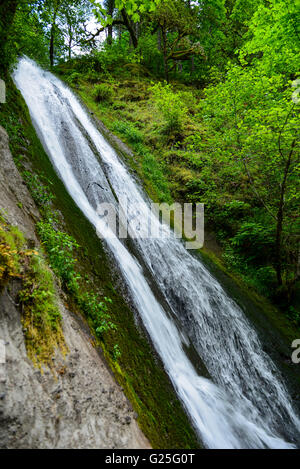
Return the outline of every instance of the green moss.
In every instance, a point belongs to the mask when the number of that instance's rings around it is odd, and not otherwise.
[[[77,249],[78,266],[82,279],[88,278],[93,287],[103,297],[111,298],[113,306],[111,311],[116,330],[109,333],[101,343],[105,355],[120,383],[138,415],[138,422],[154,448],[199,448],[200,444],[164,370],[159,358],[155,355],[144,333],[137,328],[133,313],[116,287],[114,268],[111,264],[95,231],[84,217],[67,192],[63,184],[57,176],[32,126],[27,107],[12,82],[7,79],[7,103],[0,108],[0,123],[9,132],[12,153],[21,171],[27,170],[47,180],[56,199],[52,201],[53,207],[64,217],[59,217],[59,228],[73,237],[81,248]],[[117,363],[114,359],[113,352],[116,342],[122,354]],[[69,304],[77,308],[70,297]]]
[[[22,233],[15,227],[8,225],[5,220],[4,217],[0,216],[0,289],[6,285],[8,281],[14,278],[21,278],[21,271],[22,267],[21,262],[21,251],[25,244],[25,239]]]
[[[36,252],[32,252],[24,276],[22,289],[19,293],[19,298],[22,308],[22,322],[27,353],[29,357],[35,365],[41,367],[44,365],[51,367],[53,358],[58,349],[64,354],[68,353],[62,329],[61,317],[57,301],[57,298],[53,275],[42,256]]]
[[[53,357],[58,348],[65,354],[66,348],[61,325],[61,318],[57,302],[53,275],[47,266],[42,254],[34,250],[26,249],[26,241],[22,232],[16,227],[10,225],[0,216],[0,286],[3,286],[13,279],[19,279],[22,284],[18,297],[22,313],[21,317],[23,328],[27,353],[35,365],[39,366],[46,365],[51,366]]]

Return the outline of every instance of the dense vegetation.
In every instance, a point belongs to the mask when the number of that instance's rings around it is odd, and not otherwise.
[[[300,320],[295,308],[295,294],[300,275],[299,224],[299,84],[298,80],[300,56],[299,3],[293,0],[257,0],[253,2],[242,0],[206,0],[193,2],[181,0],[120,0],[90,1],[38,0],[29,2],[15,1],[1,3],[1,64],[3,71],[21,54],[26,54],[46,65],[55,66],[71,86],[76,87],[89,104],[97,104],[96,110],[113,131],[124,137],[138,155],[143,177],[152,196],[165,201],[175,200],[205,203],[207,227],[215,233],[227,267],[242,276],[246,282],[284,308],[296,323]]]
[[[132,313],[116,291],[104,253],[95,235],[83,220],[73,221],[76,209],[56,177],[33,131],[24,105],[7,75],[20,55],[25,54],[56,73],[72,87],[111,131],[127,142],[134,152],[134,158],[128,162],[141,178],[148,193],[156,201],[206,203],[206,231],[214,242],[207,244],[219,257],[224,267],[281,308],[292,326],[300,327],[299,298],[300,263],[299,193],[300,9],[298,0],[107,0],[100,2],[93,0],[4,0],[0,6],[0,73],[9,85],[9,104],[0,107],[0,123],[8,130],[14,157],[41,212],[37,232],[52,270],[60,281],[73,308],[84,313],[107,358],[139,415],[141,426],[155,447],[196,447],[197,443],[186,417],[163,372],[151,354],[147,341],[137,329]],[[0,219],[0,283],[21,276],[24,282],[19,301],[25,306],[23,318],[29,355],[35,360],[50,361],[55,347],[64,348],[53,278],[42,253],[26,249],[22,235]],[[100,253],[97,261],[93,255],[96,242]],[[41,343],[35,339],[42,336],[53,339]],[[75,259],[78,255],[84,268],[78,268]]]

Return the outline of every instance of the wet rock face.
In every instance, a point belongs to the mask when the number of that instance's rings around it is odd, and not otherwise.
[[[9,284],[6,289],[0,292],[0,342],[2,357],[0,355],[0,448],[148,448],[149,444],[138,426],[135,415],[129,403],[91,342],[90,337],[82,323],[60,303],[64,334],[69,351],[65,358],[58,354],[53,361],[53,371],[46,370],[42,373],[33,366],[26,353],[19,308],[17,304],[17,295],[21,286],[20,282],[14,281]],[[18,226],[32,243],[37,244],[34,229],[34,219],[38,219],[39,213],[13,161],[8,144],[8,136],[0,126],[0,209],[5,211],[5,216],[8,222]],[[3,348],[6,352],[3,360]]]
[[[9,143],[8,136],[5,130],[0,125],[0,214],[4,214],[6,219],[10,224],[15,225],[22,231],[27,239],[36,241],[34,229],[34,220],[38,220],[39,216],[39,213],[22,178],[17,169],[13,160],[9,147]]]
[[[6,354],[5,368],[0,385],[0,448],[147,448],[149,444],[138,427],[132,408],[90,342],[89,337],[82,329],[75,318],[61,305],[65,336],[70,352],[66,358],[57,355],[53,363],[54,373],[47,370],[42,373],[33,367],[27,358],[18,308],[14,305],[18,284],[10,285],[10,293],[7,288],[0,297],[0,335],[5,344]]]

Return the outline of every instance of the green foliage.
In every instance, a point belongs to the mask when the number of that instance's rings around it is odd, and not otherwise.
[[[104,301],[100,301],[97,295],[88,293],[83,293],[78,298],[78,302],[81,309],[92,322],[97,335],[101,339],[106,332],[111,331],[116,329],[116,325],[112,323],[111,319],[111,315],[109,311],[108,305],[111,305],[112,301],[111,299],[105,297]]]
[[[164,167],[160,164],[159,164],[157,160],[152,154],[147,151],[145,151],[143,155],[143,160],[142,165],[144,177],[150,181],[153,187],[155,187],[158,200],[160,202],[172,203],[172,199],[167,182],[165,176],[164,171]]]
[[[249,261],[256,263],[263,263],[272,258],[272,252],[274,241],[274,233],[272,229],[272,225],[266,225],[253,221],[247,221],[242,223],[238,231],[231,240],[231,244],[235,251],[244,254]]]
[[[298,164],[299,144],[297,106],[292,101],[292,90],[289,80],[281,75],[269,77],[263,75],[256,68],[246,69],[235,66],[228,70],[226,81],[210,88],[206,93],[207,98],[202,104],[202,114],[207,130],[206,140],[200,151],[210,152],[211,158],[224,160],[234,171],[234,166],[240,166],[240,180],[242,181],[242,171],[246,177],[247,185],[244,196],[250,199],[253,207],[260,207],[260,211],[269,217],[269,225],[272,231],[273,259],[269,256],[265,256],[265,262],[271,262],[274,268],[280,263],[288,280],[294,269],[294,265],[284,262],[284,258],[297,259],[297,214],[299,201],[299,168]],[[275,234],[281,221],[279,217],[282,193],[280,188],[284,189],[283,236],[284,242],[280,247],[280,261],[275,255]],[[251,244],[257,236],[257,243],[264,247],[263,239],[255,229]]]
[[[164,124],[163,131],[168,135],[181,132],[186,122],[187,118],[187,109],[183,102],[181,94],[173,91],[171,85],[167,84],[158,83],[153,85],[150,89],[152,93],[154,102],[158,111],[161,112],[164,119]]]
[[[90,83],[95,84],[95,83],[99,82],[99,74],[97,72],[90,70],[85,74],[85,79]]]
[[[139,40],[139,44],[138,48],[140,55],[142,63],[153,73],[159,75],[163,73],[163,60],[162,51],[158,49],[157,44],[157,38],[155,35],[151,34],[151,30],[147,30],[144,35],[141,36]]]
[[[178,61],[188,61],[196,56],[200,56],[204,57],[204,51],[202,46],[196,37],[197,35],[198,13],[199,9],[194,2],[188,5],[182,0],[161,0],[153,15],[154,22],[159,26],[161,36],[164,70],[165,80],[169,82],[170,71],[175,68]]]
[[[29,189],[34,200],[39,207],[44,207],[49,206],[54,199],[53,195],[50,191],[48,186],[42,183],[41,183],[40,179],[37,175],[32,173],[28,171],[23,171],[22,175]]]
[[[294,76],[300,69],[300,59],[299,55],[300,39],[299,16],[299,0],[271,0],[266,4],[262,2],[254,13],[249,24],[248,40],[242,48],[240,52],[240,57],[242,61],[253,63],[264,74],[268,76],[279,74]]]
[[[69,85],[78,85],[81,77],[80,73],[74,71],[70,73],[66,80]]]
[[[112,352],[113,359],[116,363],[118,360],[121,356],[121,352],[118,344],[116,344],[113,349],[113,354]]]
[[[126,138],[127,142],[131,145],[133,149],[142,159],[142,173],[144,178],[148,181],[152,188],[155,188],[155,195],[151,194],[160,202],[171,202],[172,199],[164,173],[162,165],[149,151],[143,143],[143,136],[140,130],[132,123],[124,121],[118,121],[113,123],[113,130]]]
[[[79,249],[79,246],[73,237],[64,232],[60,231],[53,226],[53,220],[56,221],[56,216],[51,210],[43,211],[44,219],[38,222],[36,226],[39,237],[48,255],[49,263],[52,270],[61,281],[63,286],[74,299],[80,309],[91,322],[97,336],[102,339],[104,334],[115,329],[115,326],[111,320],[111,316],[107,305],[111,304],[111,300],[105,297],[102,303],[95,294],[84,290],[81,285],[82,279],[76,268],[77,259],[75,257],[75,251]],[[29,175],[27,179],[30,188],[36,200],[40,205],[42,200],[49,204],[53,201],[53,196],[49,191],[49,187],[44,185],[40,181],[37,175],[33,176]]]
[[[253,262],[244,254],[236,251],[233,247],[228,244],[223,255],[223,259],[228,270],[232,272],[238,272],[245,284],[249,286],[267,298],[272,299],[272,293],[276,287],[276,276],[274,268],[270,266],[264,266],[258,265]]]
[[[49,258],[50,266],[58,277],[61,279],[65,287],[73,294],[77,294],[79,289],[78,282],[80,278],[75,269],[76,260],[74,257],[74,250],[79,247],[73,238],[63,232],[57,231],[54,229],[52,224],[47,221],[40,221],[37,225],[37,231],[44,246],[46,247]]]
[[[21,278],[21,261],[20,257],[22,249],[25,244],[25,239],[22,233],[15,227],[10,226],[6,223],[4,218],[0,216],[0,289],[10,280],[14,278]]]
[[[106,101],[110,101],[113,95],[113,91],[112,86],[106,83],[101,83],[103,84],[96,85],[94,88],[93,95],[96,102],[98,103]]]
[[[120,41],[114,40],[110,46],[103,44],[99,50],[95,50],[88,56],[84,56],[78,59],[78,68],[86,72],[100,72],[109,77],[112,72],[116,72],[122,70],[125,65],[139,62],[139,54],[130,48],[128,42],[128,35],[125,33]]]
[[[135,125],[129,122],[119,121],[118,121],[114,123],[114,131],[115,131],[124,136],[128,142],[128,143],[133,144],[137,144],[142,143],[143,138],[141,133],[135,126]]]
[[[14,65],[19,54],[25,54],[30,57],[35,59],[44,64],[47,56],[47,43],[43,29],[40,23],[35,9],[32,8],[34,2],[23,2],[20,0],[2,0],[0,7],[0,48],[1,62],[0,66],[3,79],[3,73],[7,73],[10,66]]]
[[[37,224],[37,230],[42,243],[46,250],[49,258],[50,266],[54,272],[62,282],[67,291],[71,294],[81,310],[91,322],[97,336],[102,339],[104,334],[115,329],[115,326],[111,320],[111,315],[108,310],[108,304],[111,304],[111,300],[105,297],[103,303],[98,299],[97,295],[83,290],[80,284],[81,276],[75,267],[77,260],[74,256],[74,251],[80,247],[73,238],[67,234],[54,229],[52,223],[42,221]]]
[[[53,276],[42,257],[36,252],[30,257],[30,261],[22,288],[18,295],[22,308],[22,322],[27,352],[30,359],[38,366],[45,364],[51,367],[53,357],[58,348],[65,354],[67,351],[62,330],[61,317],[57,302],[55,286]]]
[[[134,22],[138,22],[140,19],[142,14],[155,11],[156,7],[160,2],[160,0],[115,0],[115,8],[120,11],[125,10],[127,14],[131,17]],[[112,24],[112,17],[102,4],[95,0],[91,0],[95,7],[94,11],[98,19],[102,25]]]
[[[25,55],[36,60],[43,65],[48,65],[48,46],[44,31],[36,11],[29,5],[24,2],[19,2],[19,7],[16,14],[13,25],[13,35],[15,36],[14,45],[11,45],[12,49],[18,54]]]
[[[298,327],[300,328],[300,311],[295,309],[294,307],[290,306],[287,313],[288,318]]]

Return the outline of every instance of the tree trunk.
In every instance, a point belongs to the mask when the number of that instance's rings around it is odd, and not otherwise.
[[[168,84],[169,82],[169,73],[168,69],[167,50],[167,33],[165,28],[161,27],[162,34],[163,50],[163,54],[164,68],[165,78],[167,82]]]
[[[72,57],[72,37],[70,36],[68,48],[68,57],[70,61]]]
[[[49,54],[50,63],[51,69],[54,65],[54,48],[55,30],[55,24],[53,23],[51,27],[50,39]]]
[[[6,56],[6,50],[7,44],[9,37],[10,30],[13,23],[16,11],[18,4],[18,0],[5,0],[0,6],[0,58],[1,56],[0,63],[0,71],[4,73],[7,69],[9,65],[9,61]]]
[[[162,51],[162,44],[161,29],[159,28],[157,32],[157,38],[158,50],[161,51]]]
[[[278,286],[281,286],[283,284],[282,277],[282,261],[281,257],[282,243],[282,231],[283,227],[284,207],[284,199],[286,187],[287,179],[291,162],[291,160],[295,144],[295,139],[292,144],[292,147],[286,162],[284,174],[281,186],[279,205],[277,215],[276,237],[275,246],[275,266]]]
[[[124,9],[121,12],[124,23],[128,31],[129,32],[133,47],[136,49],[138,46],[138,40],[135,33],[134,29],[130,23],[130,21]]]
[[[107,41],[108,45],[112,46],[113,34],[113,29],[112,25],[108,25],[107,30]]]
[[[61,2],[61,0],[59,0],[56,5],[54,10],[52,23],[51,25],[50,38],[49,55],[51,69],[54,65],[54,45],[56,29],[56,20],[58,12]]]

